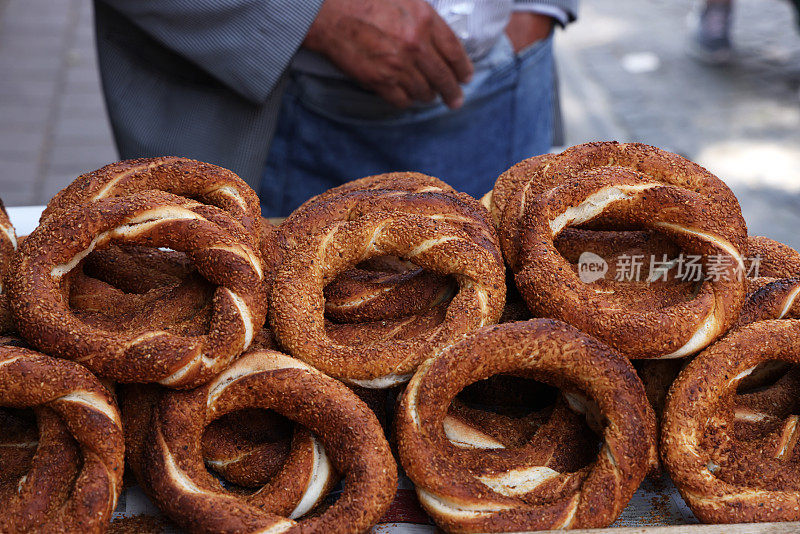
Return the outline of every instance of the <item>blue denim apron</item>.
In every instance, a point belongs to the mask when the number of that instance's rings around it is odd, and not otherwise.
[[[438,177],[458,189],[479,198],[490,189],[498,175],[520,160],[549,151],[551,147],[553,118],[553,74],[552,37],[536,42],[516,55],[505,34],[488,54],[475,64],[475,76],[464,88],[465,103],[459,110],[451,110],[439,101],[399,111],[352,81],[293,71],[288,84],[262,182],[261,195],[262,211],[265,216],[285,216],[309,197],[356,178],[391,171],[418,171]]]

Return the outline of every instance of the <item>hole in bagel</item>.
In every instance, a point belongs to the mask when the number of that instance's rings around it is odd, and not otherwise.
[[[451,403],[444,421],[445,434],[455,446],[465,449],[509,449],[517,454],[530,454],[538,458],[550,458],[549,467],[559,472],[575,472],[591,464],[597,455],[601,442],[595,430],[601,432],[605,421],[591,406],[585,395],[567,392],[571,400],[558,388],[528,377],[500,374],[474,383],[463,389]],[[577,397],[580,406],[573,406]],[[590,424],[586,421],[595,418]]]
[[[13,485],[15,490],[19,479],[29,471],[39,443],[38,429],[34,412],[28,408],[23,410],[3,407],[0,411],[0,426],[3,430],[0,440],[0,495],[4,495],[9,486]]]
[[[552,407],[558,396],[558,389],[542,382],[537,381],[531,378],[504,374],[499,374],[469,385],[457,395],[457,399],[465,405],[473,409],[488,411],[513,417],[526,417]]]
[[[245,491],[266,485],[279,472],[286,462],[290,454],[295,425],[291,420],[271,410],[248,408],[229,413],[211,422],[206,428],[202,437],[202,446],[204,461],[209,472],[220,480],[227,489]]]
[[[6,502],[18,494],[23,485],[32,474],[37,481],[48,480],[52,498],[51,503],[52,507],[59,507],[69,499],[72,488],[82,466],[82,457],[77,443],[69,432],[61,417],[47,408],[29,409],[20,409],[0,407],[0,428],[3,432],[0,436],[0,502]]]
[[[340,491],[331,491],[339,479],[320,440],[306,428],[272,410],[256,408],[245,408],[227,414],[211,422],[205,429],[201,438],[201,445],[206,469],[230,492],[244,498],[251,504],[294,519],[318,515],[337,500]],[[341,482],[335,489],[341,489]]]
[[[208,332],[212,313],[211,304],[215,286],[202,277],[186,254],[165,248],[155,248],[136,245],[118,245],[113,243],[92,252],[62,279],[62,289],[68,295],[71,311],[83,321],[105,330],[132,332],[162,330],[187,335],[201,335]]]
[[[454,277],[437,274],[423,269],[411,262],[392,256],[380,256],[368,259],[334,278],[324,289],[326,328],[328,335],[338,342],[347,345],[360,345],[389,338],[398,339],[411,338],[435,327],[443,321],[447,306],[457,291],[458,286]]]
[[[555,239],[555,247],[583,282],[592,286],[596,292],[609,296],[622,307],[638,309],[664,308],[692,300],[700,289],[702,281],[684,280],[677,277],[677,268],[674,262],[682,253],[681,248],[665,236],[653,231],[633,229],[604,229],[600,220],[589,228],[582,226],[564,229]]]
[[[788,418],[800,414],[800,366],[773,360],[761,364],[739,382],[736,393],[733,397],[734,437],[739,440],[759,440],[782,429]]]
[[[800,491],[800,395],[800,366],[777,361],[769,361],[758,366],[738,382],[736,392],[723,395],[719,400],[715,412],[708,418],[700,446],[708,454],[709,468],[717,478],[729,483],[774,491]]]
[[[739,381],[737,388],[737,394],[741,395],[751,393],[756,393],[770,388],[789,374],[791,369],[793,378],[797,373],[798,366],[785,362],[777,360],[770,360],[759,365]],[[784,379],[789,380],[790,378]]]

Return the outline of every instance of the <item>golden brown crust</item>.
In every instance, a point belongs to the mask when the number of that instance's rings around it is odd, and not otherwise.
[[[336,223],[294,247],[276,275],[271,301],[270,324],[281,345],[293,354],[332,376],[367,387],[387,387],[407,379],[418,364],[467,332],[498,320],[505,300],[505,283],[503,267],[487,249],[473,241],[466,232],[447,223],[422,216],[377,212],[364,215],[353,221]],[[384,255],[403,257],[428,270],[444,275],[455,275],[459,281],[460,291],[449,304],[446,319],[430,333],[412,340],[377,342],[360,348],[335,343],[325,332],[323,288],[326,282],[367,258]]]
[[[301,213],[315,205],[319,205],[354,191],[395,191],[418,192],[456,192],[452,187],[437,178],[417,172],[390,172],[382,174],[369,176],[354,180],[328,190],[307,200],[296,209],[294,213]]]
[[[748,295],[737,324],[739,326],[762,320],[790,318],[800,318],[800,303],[797,298],[800,291],[800,253],[783,244],[765,237],[748,236],[748,256],[751,262],[757,262],[758,269],[748,274],[753,277],[748,279]]]
[[[266,313],[266,289],[260,255],[250,236],[222,210],[166,193],[144,192],[125,197],[104,199],[49,216],[25,241],[15,259],[14,276],[9,292],[20,332],[31,344],[44,351],[81,362],[101,376],[124,382],[157,382],[174,387],[192,387],[209,379],[245,350],[263,324]],[[213,315],[209,332],[201,336],[185,336],[162,331],[130,332],[108,331],[83,322],[71,312],[62,293],[64,276],[77,267],[80,259],[94,248],[100,248],[111,240],[154,247],[167,247],[187,254],[204,278],[217,285],[213,299]]]
[[[416,486],[421,503],[443,529],[453,532],[492,532],[605,526],[611,523],[623,509],[644,477],[655,454],[655,421],[642,386],[629,362],[601,343],[558,321],[536,318],[530,321],[486,327],[447,348],[438,358],[429,360],[420,367],[404,393],[396,418],[399,455],[404,468]],[[588,412],[590,406],[581,400],[592,399],[608,422],[603,433],[605,443],[593,464],[574,473],[563,474],[536,464],[525,464],[498,472],[489,465],[473,468],[460,462],[445,434],[443,420],[451,400],[467,385],[496,373],[520,373],[562,388],[576,407]],[[503,451],[484,451],[484,458]]]
[[[8,277],[12,258],[18,247],[18,241],[15,229],[9,219],[2,200],[0,200],[0,333],[12,333],[16,330],[7,294]]]
[[[0,516],[0,532],[44,531],[62,533],[84,532],[93,533],[104,532],[113,512],[122,487],[124,451],[123,433],[119,413],[111,395],[86,369],[74,363],[49,357],[20,347],[2,346],[0,350],[0,406],[16,408],[35,408],[40,429],[37,451],[27,473],[13,485],[11,492],[2,492],[3,512]]]
[[[299,242],[320,232],[325,227],[336,222],[355,220],[362,215],[376,211],[422,215],[450,223],[462,229],[500,260],[501,256],[496,232],[486,209],[470,196],[457,192],[436,178],[417,173],[388,173],[349,182],[311,199],[296,210],[279,226],[278,237],[285,255]],[[375,257],[371,262],[374,266],[358,265],[371,271],[382,271],[379,303],[373,300],[360,301],[350,295],[369,294],[377,288],[373,285],[359,289],[361,274],[342,273],[328,292],[330,296],[342,299],[348,306],[331,309],[333,319],[342,322],[353,322],[389,319],[424,311],[436,304],[437,295],[445,295],[452,286],[450,281],[436,278],[412,265],[397,270],[397,265],[377,266]],[[413,298],[419,287],[426,287],[434,301],[422,298],[418,301]],[[344,295],[338,293],[345,281],[349,287]]]
[[[751,260],[757,258],[759,263],[758,276],[770,278],[787,278],[800,276],[800,253],[787,245],[762,236],[749,236],[747,242],[748,255]]]
[[[778,279],[767,282],[759,288],[749,293],[737,322],[737,327],[759,321],[775,319],[800,319],[800,277]]]
[[[721,523],[792,521],[800,519],[800,487],[798,483],[798,448],[794,447],[797,436],[797,416],[782,418],[776,429],[755,439],[736,439],[734,420],[737,387],[742,379],[764,362],[778,360],[795,364],[800,363],[800,320],[769,320],[750,324],[736,330],[701,353],[680,375],[671,388],[664,417],[661,444],[662,457],[671,477],[696,516],[704,522]]]
[[[342,196],[330,197],[323,203],[317,203],[305,209],[298,208],[280,227],[280,239],[285,250],[290,251],[297,242],[310,235],[314,235],[334,222],[351,221],[370,213],[378,211],[425,216],[441,221],[445,221],[465,231],[472,239],[501,260],[496,232],[485,209],[474,199],[466,194],[454,192],[361,190],[354,190]]]
[[[180,157],[156,157],[119,161],[82,175],[53,197],[43,212],[40,222],[54,214],[68,210],[75,206],[106,198],[121,197],[148,190],[158,190],[199,201],[220,208],[227,212],[253,236],[253,240],[258,243],[261,233],[261,219],[260,202],[255,192],[238,176],[230,170],[215,165]]]
[[[565,182],[528,203],[519,262],[515,280],[533,314],[564,320],[597,337],[631,358],[679,358],[697,352],[727,331],[737,318],[745,297],[744,264],[741,251],[745,247],[746,234],[737,205],[712,203],[709,199],[685,188],[662,184],[622,167],[600,167]],[[687,254],[701,256],[704,266],[713,258],[718,258],[716,278],[704,282],[695,298],[655,310],[631,309],[595,291],[592,285],[583,283],[554,247],[554,238],[565,227],[591,221],[600,217],[608,223],[649,229],[663,233]]]
[[[260,351],[246,354],[210,383],[191,391],[164,393],[157,403],[143,456],[144,464],[142,484],[161,509],[182,527],[193,532],[235,532],[273,529],[277,532],[363,532],[376,522],[388,507],[395,493],[396,467],[377,420],[367,407],[345,386],[302,363],[278,352]],[[228,413],[252,407],[274,410],[309,428],[315,435],[314,476],[300,485],[304,491],[298,496],[288,495],[285,486],[273,485],[249,496],[227,492],[205,468],[199,443],[203,430],[211,421]],[[324,496],[328,488],[324,474],[331,466],[345,478],[344,492],[322,514],[295,521]]]
[[[526,159],[514,165],[498,177],[493,187],[488,208],[491,214],[496,227],[500,228],[506,208],[518,192],[525,187],[531,187],[538,188],[538,182],[542,180],[540,172],[553,158],[555,154],[545,154]]]

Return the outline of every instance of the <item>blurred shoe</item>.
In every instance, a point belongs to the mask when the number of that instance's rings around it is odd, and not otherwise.
[[[732,2],[707,2],[694,17],[694,28],[689,45],[689,54],[696,59],[704,63],[712,65],[724,65],[730,63],[733,57],[733,49],[730,39],[730,32],[732,20]]]

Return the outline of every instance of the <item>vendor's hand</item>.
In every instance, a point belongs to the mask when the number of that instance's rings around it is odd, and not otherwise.
[[[506,28],[506,33],[512,44],[515,52],[519,52],[530,45],[539,40],[547,37],[551,32],[553,25],[553,19],[548,16],[534,13],[522,12],[514,12]]]
[[[439,94],[448,107],[457,108],[463,104],[463,94],[459,84],[468,81],[473,71],[473,66],[460,41],[444,21],[425,0],[325,0],[303,43],[305,47],[325,55],[342,70],[395,106],[402,108],[407,107],[415,101],[431,101]]]

